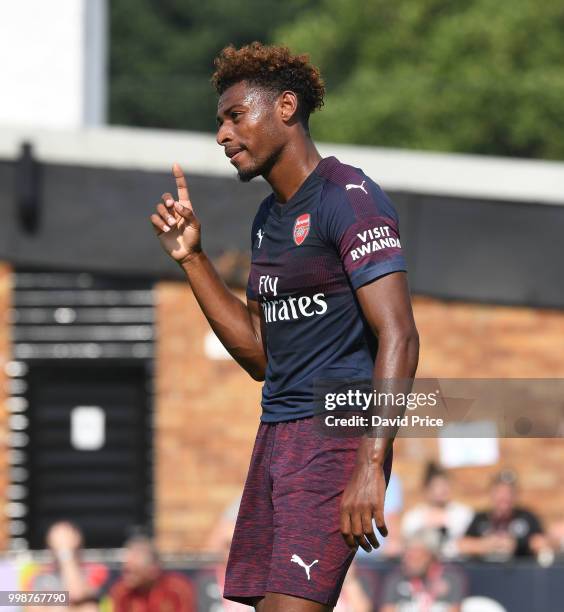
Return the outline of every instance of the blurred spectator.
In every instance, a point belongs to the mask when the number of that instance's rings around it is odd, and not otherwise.
[[[516,505],[517,497],[517,480],[515,475],[512,471],[504,470],[497,475],[492,482],[491,489],[492,509],[477,513],[467,531],[466,536],[459,541],[460,552],[467,555],[479,556],[493,560],[504,560],[515,556],[520,557],[532,555],[536,555],[549,548],[548,539],[544,536],[541,523],[537,516],[528,510]]]
[[[143,536],[137,536],[127,541],[121,577],[111,588],[110,593],[114,612],[196,612],[195,596],[192,586],[186,577],[177,573],[163,571],[160,565],[158,554],[151,540]]]
[[[433,463],[428,463],[423,480],[424,501],[405,513],[401,525],[402,536],[407,539],[423,529],[434,530],[437,534],[440,548],[439,555],[445,558],[452,558],[458,555],[457,540],[464,535],[473,517],[473,510],[467,506],[451,499],[451,486],[449,474],[443,469]]]
[[[401,546],[400,517],[403,507],[403,495],[400,477],[392,473],[385,495],[384,512],[385,520],[389,535],[385,538],[378,538],[380,544],[379,548],[368,553],[359,547],[354,560],[364,563],[377,559],[382,555],[389,558],[398,557],[401,553]],[[375,534],[379,533],[374,523]]]
[[[406,541],[401,566],[390,574],[385,581],[381,612],[458,612],[466,590],[465,580],[459,569],[452,568],[440,562],[437,556],[440,548],[440,537],[435,529],[424,529],[412,535]]]
[[[83,563],[79,557],[83,542],[82,534],[78,527],[67,521],[61,521],[53,524],[47,532],[46,543],[54,558],[54,564],[34,576],[29,587],[34,591],[68,591],[71,608],[84,612],[94,612],[98,610],[98,593],[102,586],[107,580],[109,573],[106,567],[100,564],[93,564]],[[42,609],[46,612],[54,612],[55,606],[35,606],[31,609],[37,612]]]

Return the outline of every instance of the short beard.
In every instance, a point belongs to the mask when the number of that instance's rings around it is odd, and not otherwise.
[[[241,182],[248,182],[258,176],[267,176],[279,159],[283,149],[281,145],[271,153],[267,159],[253,168],[246,170],[238,170],[238,177]]]

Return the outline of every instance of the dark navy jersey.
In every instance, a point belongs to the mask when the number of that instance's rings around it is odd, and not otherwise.
[[[390,200],[380,187],[360,170],[341,163],[334,157],[322,159],[291,199],[281,206],[272,194],[261,203],[252,227],[252,260],[247,292],[248,299],[259,301],[265,325],[268,362],[262,396],[262,421],[273,422],[313,416],[314,384],[316,380],[350,378],[372,379],[377,342],[363,314],[355,294],[356,289],[388,273],[407,270],[400,243],[397,214]]]

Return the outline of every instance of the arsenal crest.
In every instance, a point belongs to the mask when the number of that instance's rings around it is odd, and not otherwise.
[[[296,245],[300,246],[304,242],[306,238],[309,233],[310,227],[310,213],[305,213],[307,214],[300,215],[296,220],[294,224],[293,233],[293,239]]]

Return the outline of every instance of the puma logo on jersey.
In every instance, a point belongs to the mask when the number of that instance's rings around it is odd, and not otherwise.
[[[259,245],[256,247],[260,249],[262,241],[265,235],[262,230],[263,229],[259,229],[256,234],[256,235],[258,239],[258,244]]]
[[[360,185],[352,184],[347,184],[345,188],[346,188],[347,191],[353,189],[361,189],[367,196],[368,194],[364,186],[365,182],[364,179]]]
[[[310,573],[311,567],[317,563],[318,563],[318,560],[314,560],[311,564],[307,565],[298,555],[294,554],[293,554],[291,558],[291,562],[297,563],[300,567],[304,568],[305,571],[307,576],[307,579],[310,580]]]

